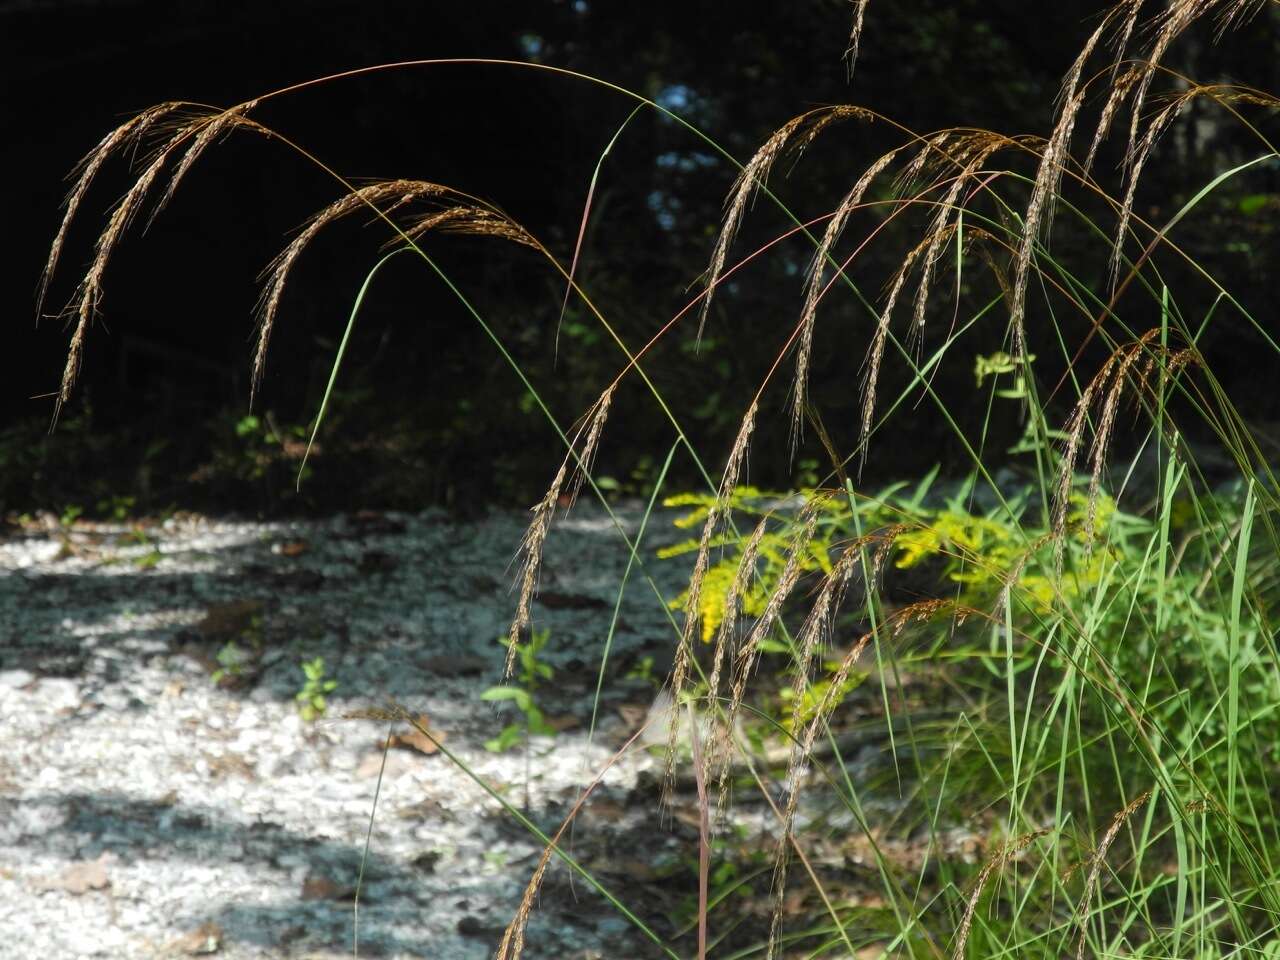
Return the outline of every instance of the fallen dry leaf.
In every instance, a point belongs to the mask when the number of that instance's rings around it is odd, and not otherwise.
[[[430,731],[434,740],[414,727],[403,733],[393,733],[386,742],[386,746],[393,748],[410,749],[426,755],[435,754],[438,750],[437,742],[445,740],[445,735],[431,727],[428,717],[424,714],[419,714],[416,719],[420,725]]]
[[[221,949],[223,936],[223,932],[220,926],[210,921],[176,939],[170,943],[169,948],[171,952],[192,956],[211,955],[217,953]]]
[[[354,888],[339,884],[323,874],[311,873],[303,881],[301,892],[301,899],[305,901],[328,900],[347,900],[352,898],[354,894]]]
[[[290,541],[278,544],[275,548],[275,552],[282,556],[293,558],[303,555],[308,551],[310,546],[308,541],[304,540],[299,540],[295,541]]]

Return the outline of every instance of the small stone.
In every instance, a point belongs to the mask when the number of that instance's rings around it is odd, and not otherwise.
[[[18,669],[13,670],[0,671],[0,688],[13,689],[19,689],[24,688],[31,684],[34,680],[34,676],[29,671]]]
[[[39,887],[48,890],[60,890],[76,895],[81,895],[90,891],[107,889],[110,885],[109,867],[115,859],[110,853],[103,853],[97,859],[90,861],[77,861],[66,868],[60,876],[40,882]]]

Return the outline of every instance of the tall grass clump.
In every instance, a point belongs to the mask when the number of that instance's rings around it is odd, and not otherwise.
[[[663,554],[692,560],[687,590],[672,599],[670,699],[693,733],[690,757],[670,724],[664,799],[701,810],[694,870],[699,899],[689,941],[643,923],[633,902],[595,886],[666,955],[984,957],[1280,957],[1280,682],[1275,619],[1280,570],[1276,477],[1250,424],[1252,395],[1232,396],[1200,347],[1209,332],[1245,330],[1279,361],[1274,323],[1251,314],[1226,277],[1195,260],[1183,242],[1218,194],[1280,159],[1267,136],[1278,100],[1249,86],[1197,82],[1166,65],[1179,38],[1200,30],[1225,41],[1263,6],[1250,0],[1174,0],[1159,10],[1126,0],[1103,14],[1064,77],[1053,128],[1043,137],[965,128],[912,132],[869,105],[822,106],[786,122],[742,163],[659,104],[591,77],[571,75],[666,115],[738,167],[699,293],[644,343],[626,343],[576,275],[577,251],[555,252],[491,202],[424,180],[353,184],[296,145],[300,156],[330,172],[340,196],[306,223],[267,271],[253,371],[257,383],[292,267],[328,224],[357,212],[382,223],[392,249],[417,255],[458,297],[563,439],[564,454],[524,536],[510,652],[528,636],[542,550],[564,505],[584,488],[607,504],[591,467],[619,391],[644,393],[706,483],[700,491],[661,491],[691,537]],[[745,219],[769,206],[791,221],[785,235],[812,250],[794,321],[777,329],[774,359],[742,396],[740,427],[727,450],[698,450],[650,370],[648,352],[678,324],[702,330],[712,307],[736,310],[724,282],[773,247],[739,253],[734,241]],[[434,262],[428,247],[450,233],[489,237],[530,249],[595,320],[618,355],[618,372],[574,425],[561,424],[494,330]],[[257,104],[303,94],[368,70],[298,85],[225,110],[165,103],[112,130],[80,164],[46,273],[57,267],[67,227],[95,175],[113,155],[138,150],[137,180],[108,219],[67,311],[74,325],[58,405],[69,399],[112,254],[144,208],[154,217],[206,149],[233,132],[289,141],[252,118]],[[1159,144],[1193,104],[1249,131],[1255,148],[1229,168],[1210,170],[1181,206],[1151,221],[1138,203],[1143,176],[1166,159]],[[843,197],[803,215],[770,190],[769,173],[852,123],[897,138],[890,150],[860,158]],[[857,308],[864,353],[848,358],[844,381],[858,391],[858,415],[841,446],[813,403],[808,385],[824,332],[820,321],[838,297]],[[964,469],[869,489],[861,479],[887,448],[912,441],[913,419],[944,423],[967,458]],[[732,861],[733,809],[743,803],[767,810],[770,865],[755,884],[712,885]],[[763,491],[746,482],[751,456],[787,458],[816,438],[830,473],[796,490]],[[540,883],[557,856],[573,865],[559,832],[548,843],[498,955],[518,957]],[[776,409],[790,426],[791,449],[752,449],[759,422]],[[960,398],[939,389],[937,370],[955,363],[976,369],[976,383]],[[870,42],[875,7],[856,2],[850,55]],[[895,269],[873,278],[862,268],[869,249],[892,251]],[[990,442],[1012,422],[1021,436],[1012,450]],[[1117,171],[1098,169],[1108,149],[1120,155]],[[429,61],[370,69],[429,70]]]

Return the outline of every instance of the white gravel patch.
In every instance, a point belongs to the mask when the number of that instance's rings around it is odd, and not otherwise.
[[[344,712],[380,706],[389,697],[429,719],[450,751],[545,830],[553,831],[588,779],[606,764],[654,692],[645,681],[622,678],[643,651],[661,657],[674,645],[669,616],[643,576],[634,574],[623,599],[597,735],[586,737],[602,648],[629,550],[603,511],[583,503],[549,538],[535,625],[552,630],[545,659],[556,673],[537,696],[546,715],[570,726],[554,738],[536,738],[530,752],[489,753],[482,744],[515,717],[478,696],[499,680],[505,651],[497,642],[514,610],[509,564],[528,517],[511,512],[464,524],[434,510],[415,515],[365,513],[307,522],[255,523],[183,516],[152,526],[44,522],[0,540],[0,956],[54,958],[214,955],[233,959],[351,956],[354,890],[382,758],[383,723],[336,719]],[[473,778],[443,755],[402,748],[388,754],[359,907],[360,955],[460,960],[491,955],[542,849]],[[677,841],[660,826],[650,784],[654,758],[637,752],[611,768],[598,795],[609,810],[577,831],[574,852],[628,903],[614,849],[629,842],[654,857]],[[656,951],[581,881],[570,894],[564,868],[555,868],[530,926],[527,957],[651,957]],[[318,656],[339,685],[321,722],[303,722],[294,698],[302,683],[301,662]],[[653,548],[677,532],[656,516],[641,556],[668,599],[681,587],[684,564],[653,561]],[[233,683],[215,683],[217,657],[231,643],[245,659]],[[634,505],[620,512],[632,534],[641,513]]]

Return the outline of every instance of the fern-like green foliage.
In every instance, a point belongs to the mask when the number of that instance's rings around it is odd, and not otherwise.
[[[1055,586],[1046,558],[1052,554],[1045,523],[1033,523],[1027,518],[1029,489],[984,512],[974,508],[971,485],[965,484],[948,497],[931,496],[936,482],[936,469],[913,488],[898,483],[869,498],[842,497],[807,488],[792,495],[745,486],[734,491],[729,507],[741,530],[748,529],[764,516],[771,522],[758,547],[755,575],[740,602],[743,616],[759,617],[779,581],[805,505],[815,503],[819,512],[817,527],[800,567],[804,573],[829,573],[843,546],[861,535],[898,527],[891,549],[892,565],[901,570],[933,566],[941,582],[955,585],[946,596],[965,606],[980,608],[990,603],[1007,584],[1020,602],[1043,614],[1050,609],[1057,591],[1075,595],[1096,585],[1105,567],[1103,555],[1093,549],[1097,543],[1112,542],[1112,554],[1124,544],[1114,542],[1112,526],[1118,515],[1114,500],[1102,492],[1095,501],[1092,536],[1083,533],[1089,498],[1083,489],[1072,493],[1066,518],[1074,561],[1070,577]],[[713,560],[703,580],[698,609],[702,640],[709,643],[723,622],[727,597],[742,560],[747,536],[727,532],[713,539]],[[712,495],[683,493],[664,500],[665,506],[687,508],[673,523],[685,530],[703,524],[715,499]],[[659,557],[665,559],[697,552],[699,539],[691,538],[658,551]],[[689,599],[687,589],[671,602],[672,609],[683,609]]]

